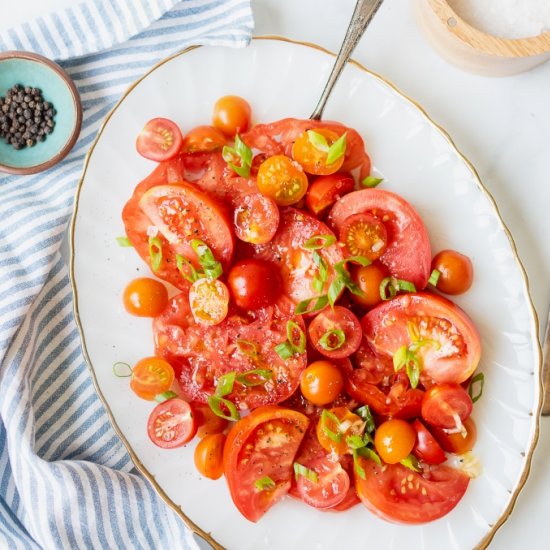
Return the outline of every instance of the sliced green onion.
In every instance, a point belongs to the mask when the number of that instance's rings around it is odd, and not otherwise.
[[[274,347],[274,351],[282,358],[280,359],[286,360],[290,358],[294,355],[294,351],[292,346],[290,345],[288,341],[286,341]]]
[[[301,328],[296,322],[292,321],[287,321],[286,330],[288,340],[290,344],[293,348],[295,352],[300,354],[305,352],[306,346],[306,336],[304,332]],[[298,332],[298,342],[296,345],[295,338],[295,332]]]
[[[381,300],[386,301],[394,297],[397,293],[396,289],[392,283],[392,277],[386,277],[381,281],[379,289]]]
[[[340,425],[340,421],[336,415],[328,410],[324,409],[321,415],[321,427],[324,433],[332,440],[337,443],[340,443],[342,440],[342,433],[337,432],[333,432],[327,425],[329,420],[336,424],[338,428]]]
[[[309,142],[317,149],[322,152],[328,153],[330,149],[326,138],[321,134],[312,130],[308,130],[307,133]]]
[[[415,389],[418,386],[420,374],[420,366],[418,358],[415,355],[414,358],[407,363],[406,368],[406,372],[410,382],[411,388]]]
[[[319,270],[319,277],[324,284],[327,280],[328,274],[328,267],[325,261],[317,251],[314,251],[312,255],[314,261]]]
[[[345,269],[346,273],[347,271],[346,263],[350,262],[358,264],[362,266],[368,266],[373,262],[366,257],[358,255],[353,255],[355,256],[350,256],[346,258],[342,261],[335,264],[334,269],[341,275]]]
[[[190,282],[193,283],[199,278],[199,274],[191,262],[186,258],[180,254],[176,254],[176,265],[178,270],[183,277]],[[185,272],[184,266],[188,266],[190,274]]]
[[[253,154],[251,149],[243,142],[238,134],[235,137],[234,147],[224,146],[222,150],[222,156],[232,170],[242,177],[248,178],[250,175],[250,169],[252,162]],[[240,166],[237,166],[234,162],[236,158],[240,159]]]
[[[360,464],[359,459],[359,455],[356,448],[353,451],[353,459],[355,471],[360,478],[364,480],[366,479],[366,475],[365,471]]]
[[[361,183],[364,187],[371,188],[373,188],[380,184],[383,180],[383,178],[379,178],[369,175],[362,180]]]
[[[355,451],[358,455],[374,460],[377,464],[381,466],[382,464],[381,460],[379,456],[374,450],[370,448],[365,446]]]
[[[344,279],[340,276],[339,276],[334,279],[330,285],[327,293],[328,303],[333,307],[336,301],[339,297],[341,293],[346,287],[346,283]]]
[[[222,397],[229,394],[233,391],[233,388],[236,377],[236,373],[233,371],[223,375],[218,378],[217,383],[215,394],[218,397]]]
[[[364,420],[366,424],[365,428],[367,433],[372,433],[375,429],[375,425],[373,416],[368,405],[364,405],[354,411],[354,412]]]
[[[113,371],[114,375],[121,378],[130,377],[132,374],[132,368],[128,363],[122,362],[115,362],[113,365]]]
[[[293,466],[296,480],[300,475],[315,483],[319,482],[318,481],[318,474],[314,471],[296,462],[294,462]]]
[[[338,349],[342,347],[346,340],[345,332],[341,329],[331,329],[324,333],[321,337],[318,342],[323,349],[327,351],[333,351]]]
[[[341,158],[345,154],[346,148],[346,139],[347,131],[341,136],[331,145],[329,149],[327,154],[326,165],[332,164]]]
[[[322,295],[307,299],[299,302],[295,309],[295,313],[298,314],[311,313],[319,311],[325,307],[328,303],[328,299],[327,295]],[[313,302],[313,306],[311,308],[309,307]]]
[[[357,449],[365,446],[365,443],[362,437],[358,435],[353,435],[346,437],[346,443],[350,449],[355,450]]]
[[[119,246],[124,247],[133,247],[133,245],[129,239],[125,235],[124,237],[120,236],[121,237],[116,237],[116,240]]]
[[[303,248],[311,250],[317,250],[325,248],[330,246],[336,242],[336,238],[334,235],[326,234],[322,234],[320,235],[316,235],[307,240],[303,245]]]
[[[276,487],[276,483],[269,476],[265,476],[255,481],[254,486],[255,484],[255,488],[261,491],[268,489],[272,489]]]
[[[440,271],[436,269],[433,269],[430,275],[430,277],[427,283],[433,286],[436,287],[438,282],[441,275]]]
[[[234,403],[227,399],[215,395],[208,397],[208,404],[212,411],[218,416],[225,419],[230,420],[239,420],[240,416]],[[229,412],[227,413],[223,411],[222,406]]]
[[[273,371],[266,369],[252,369],[254,370],[247,371],[236,376],[236,381],[245,386],[250,387],[262,385],[264,384],[273,377]]]
[[[409,351],[407,345],[402,345],[404,346],[399,347],[393,355],[393,362],[394,370],[397,371],[401,369],[407,362],[409,358]]]
[[[156,395],[154,399],[159,403],[166,401],[175,397],[177,397],[176,393],[172,391],[167,391]]]
[[[414,284],[412,282],[404,280],[398,279],[396,280],[399,290],[401,290],[407,292],[416,292],[416,288]]]
[[[247,340],[241,339],[237,339],[236,344],[240,352],[247,356],[254,357],[258,356],[258,345],[254,342]]]
[[[155,273],[159,268],[161,264],[163,256],[162,249],[162,243],[159,237],[149,237],[148,246],[149,244],[149,253],[152,269]]]
[[[315,275],[312,280],[311,286],[314,292],[318,293],[319,294],[323,291],[324,285],[324,283],[320,277],[321,276]]]
[[[480,372],[473,376],[469,386],[468,391],[473,403],[477,402],[482,395],[483,391],[484,383],[484,373]],[[474,387],[475,383],[479,385],[479,390],[474,396]]]
[[[418,459],[413,455],[411,454],[405,458],[400,461],[401,464],[407,468],[415,472],[420,472],[421,470]]]
[[[393,362],[394,370],[397,371],[404,367],[405,367],[408,378],[413,389],[418,386],[421,369],[421,365],[419,357],[416,355],[415,350],[422,345],[430,343],[427,340],[425,341],[420,341],[413,343],[410,347],[402,346],[396,350],[393,356]],[[415,349],[410,349],[415,345]]]
[[[201,266],[203,269],[205,276],[210,279],[216,279],[221,276],[223,272],[221,263],[217,261],[208,245],[202,241],[197,239],[193,239],[190,244],[197,255]]]

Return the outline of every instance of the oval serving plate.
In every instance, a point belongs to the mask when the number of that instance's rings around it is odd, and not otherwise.
[[[324,116],[356,128],[364,138],[376,169],[384,175],[383,188],[400,193],[417,208],[429,229],[433,251],[452,247],[472,257],[476,269],[473,289],[455,300],[472,316],[483,337],[483,354],[480,368],[485,374],[485,390],[474,411],[479,436],[474,451],[484,469],[456,508],[445,518],[422,526],[400,526],[381,521],[361,505],[341,514],[322,513],[289,498],[272,509],[255,525],[244,519],[234,507],[224,481],[203,479],[193,467],[193,445],[165,452],[151,444],[146,433],[146,420],[154,404],[138,399],[130,390],[128,380],[114,377],[111,365],[120,360],[131,364],[153,352],[151,321],[128,316],[121,304],[121,294],[129,279],[150,273],[131,248],[119,248],[115,237],[125,235],[119,212],[135,187],[155,166],[135,152],[135,138],[147,120],[160,116],[173,119],[185,130],[209,121],[215,99],[226,94],[238,94],[250,100],[256,121],[270,121],[289,116],[307,118],[318,97],[334,61],[333,55],[319,47],[268,37],[254,40],[247,49],[191,48],[162,62],[132,86],[108,116],[89,153],[79,187],[71,231],[72,250],[71,272],[75,297],[75,309],[85,352],[100,396],[135,463],[184,521],[214,546],[240,550],[265,548],[306,549],[409,547],[426,550],[485,547],[508,516],[526,478],[537,437],[540,406],[540,350],[536,318],[525,275],[513,243],[493,201],[469,162],[458,152],[448,135],[418,106],[381,78],[353,62],[348,65],[328,104]]]

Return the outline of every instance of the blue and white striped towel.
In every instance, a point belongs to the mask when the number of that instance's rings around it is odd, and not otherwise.
[[[59,251],[72,209],[73,197],[85,154],[106,114],[129,84],[160,59],[190,44],[247,45],[253,25],[249,0],[91,0],[0,34],[0,52],[11,49],[30,50],[58,60],[73,78],[81,94],[84,111],[82,133],[73,151],[61,164],[44,173],[28,177],[0,176],[0,549],[36,548],[57,549],[196,548],[196,542],[173,511],[167,507],[140,475],[136,474],[128,454],[113,430],[93,388],[89,371],[84,361],[72,312],[72,296],[66,268]]]

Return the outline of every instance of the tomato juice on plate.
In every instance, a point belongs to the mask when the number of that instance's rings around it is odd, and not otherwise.
[[[473,281],[473,267],[468,257],[448,249],[433,257],[427,228],[414,206],[370,175],[371,161],[358,132],[337,122],[286,119],[252,126],[250,105],[242,98],[226,95],[215,104],[211,123],[183,131],[171,121],[159,118],[148,122],[137,139],[137,152],[159,164],[129,195],[122,212],[127,240],[157,277],[130,281],[123,299],[128,313],[152,318],[151,355],[132,368],[130,387],[139,398],[158,401],[145,428],[152,442],[163,449],[181,448],[196,437],[195,464],[202,476],[214,480],[224,476],[236,508],[253,523],[288,494],[323,512],[342,512],[360,503],[374,514],[389,521],[412,524],[430,522],[450,512],[466,492],[471,476],[447,464],[449,456],[472,452],[477,432],[471,414],[483,387],[483,374],[475,372],[482,354],[479,334],[465,311],[439,293],[457,294],[468,291]]]

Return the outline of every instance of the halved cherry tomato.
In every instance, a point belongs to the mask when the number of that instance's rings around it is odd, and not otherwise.
[[[327,163],[329,148],[340,138],[339,134],[327,128],[316,128],[304,132],[297,138],[292,147],[292,156],[303,168],[307,173],[317,175],[328,175],[337,172],[343,164],[345,157],[345,148],[343,148],[342,153],[337,159]],[[324,143],[315,143],[315,139],[326,142]],[[310,132],[314,132],[313,136]]]
[[[339,462],[335,462],[323,457],[316,460],[309,464],[308,469],[316,474],[316,479],[315,481],[304,475],[298,475],[297,480],[297,489],[301,499],[311,506],[320,509],[325,509],[334,507],[341,503],[347,496],[350,486],[350,479],[348,474],[343,468]]]
[[[202,439],[207,436],[224,432],[227,427],[229,422],[225,419],[215,414],[209,406],[201,403],[192,403],[192,407],[195,414],[195,419],[198,427],[197,432],[197,436]]]
[[[189,290],[189,302],[192,314],[197,323],[208,325],[219,325],[226,317],[228,312],[229,300],[229,292],[227,286],[221,281],[217,279],[213,280],[205,278],[200,278],[192,284]]]
[[[446,460],[447,458],[443,450],[432,434],[419,419],[415,419],[412,425],[416,432],[416,442],[412,453],[418,458],[429,464],[440,464]]]
[[[364,334],[368,342],[378,353],[391,356],[403,345],[410,346],[414,341],[417,348],[415,352],[422,362],[423,373],[437,383],[459,383],[469,378],[477,366],[481,353],[481,343],[479,335],[473,323],[463,310],[443,297],[426,293],[411,293],[401,295],[380,304],[367,313],[361,322]]]
[[[236,423],[229,432],[224,449],[224,472],[233,502],[244,517],[253,522],[258,521],[268,509],[281,499],[289,490],[294,473],[293,462],[309,423],[307,416],[293,410],[270,406],[256,409]]]
[[[344,386],[344,378],[341,370],[334,364],[328,361],[317,361],[310,364],[302,373],[300,381],[300,386],[303,396],[315,405],[324,405],[332,402],[338,397]]]
[[[329,208],[343,196],[354,190],[354,180],[351,176],[340,173],[320,176],[314,179],[308,188],[306,195],[306,205],[309,211],[320,219],[324,217],[328,212]]]
[[[270,305],[274,303],[280,295],[281,279],[277,266],[267,261],[255,259],[246,259],[234,264],[228,276],[228,285],[234,302],[239,308],[247,310],[256,309]]]
[[[194,436],[196,432],[196,425],[190,405],[182,399],[175,397],[161,403],[154,408],[149,417],[147,427],[149,437],[154,444],[162,448],[174,448],[182,446],[191,440]]]
[[[387,270],[382,264],[376,263],[366,266],[359,266],[355,265],[351,266],[350,272],[352,280],[364,294],[360,295],[350,293],[351,299],[356,303],[366,308],[371,308],[379,304],[382,300],[380,293],[380,286],[382,282],[389,275]]]
[[[239,96],[229,95],[218,99],[214,105],[212,121],[214,126],[223,132],[227,137],[232,138],[238,133],[245,132],[250,124],[251,114],[251,108],[248,102]]]
[[[373,261],[379,258],[386,250],[388,239],[388,235],[384,223],[370,214],[364,213],[358,213],[350,216],[341,224],[339,241],[343,244],[348,255],[354,255],[363,256]]]
[[[223,133],[218,129],[214,127],[206,125],[198,126],[189,131],[183,138],[182,149],[184,153],[210,152],[220,149],[225,145],[226,139]]]
[[[337,305],[330,309],[327,309],[318,314],[312,321],[308,329],[308,333],[311,343],[318,352],[327,357],[334,359],[341,359],[354,353],[359,348],[362,338],[362,332],[360,323],[356,316],[348,309],[342,306]]]
[[[257,176],[257,185],[260,192],[266,196],[274,200],[279,206],[288,206],[299,202],[306,193],[308,185],[308,179],[301,166],[296,162],[284,155],[277,155],[268,158],[260,165]]]
[[[169,390],[174,382],[174,371],[171,365],[165,360],[159,357],[149,357],[139,360],[133,368],[130,383],[131,389],[140,397],[147,400],[153,400],[155,396]]]
[[[319,442],[326,451],[335,453],[341,455],[351,452],[348,444],[346,440],[348,436],[361,435],[364,429],[364,422],[361,417],[352,412],[347,407],[343,406],[333,408],[321,416],[317,424],[316,432]]]
[[[138,278],[131,281],[124,290],[123,297],[123,303],[126,310],[133,315],[143,317],[154,317],[160,314],[164,309],[168,302],[168,293],[166,287],[159,281],[149,278]]]
[[[260,193],[249,193],[240,196],[234,200],[234,227],[237,238],[245,242],[256,244],[264,244],[270,241],[274,236],[277,230],[279,223],[279,210],[276,203],[270,198]]]
[[[438,270],[440,274],[436,287],[439,290],[447,294],[456,295],[466,292],[471,286],[473,282],[473,266],[470,258],[454,250],[444,250],[436,254],[432,262],[432,269]]]
[[[194,460],[195,466],[199,472],[206,477],[213,480],[218,479],[223,475],[224,468],[223,463],[223,451],[226,437],[222,432],[205,436],[197,445],[194,452]]]
[[[367,213],[382,221],[386,228],[388,235],[387,247],[379,260],[382,264],[386,266],[392,276],[412,282],[418,290],[426,287],[431,271],[431,248],[427,230],[422,220],[416,211],[407,201],[397,194],[379,189],[364,189],[347,194],[336,203],[329,214],[328,223],[334,227],[339,232],[346,219],[355,214],[362,213]]]
[[[136,140],[136,147],[139,154],[148,159],[159,162],[168,160],[177,155],[180,151],[182,143],[182,135],[178,125],[169,119],[161,118],[156,118],[149,121],[141,131]]]
[[[389,521],[410,524],[426,523],[442,517],[454,508],[466,492],[470,479],[465,473],[442,465],[426,467],[421,474],[414,472],[400,464],[378,466],[373,460],[359,457],[355,472],[355,483],[358,495],[367,508],[380,517]]]
[[[460,429],[463,423],[471,414],[473,407],[472,401],[467,391],[460,384],[442,384],[432,386],[425,393],[422,405],[422,418],[429,424],[440,428],[455,429]]]
[[[411,452],[415,444],[416,434],[412,426],[404,420],[398,419],[392,419],[384,422],[377,427],[375,434],[374,442],[376,450],[384,462],[388,464],[395,464],[406,458]]]
[[[432,432],[437,441],[446,452],[457,454],[463,454],[472,450],[475,444],[477,437],[477,429],[474,421],[472,417],[470,417],[464,421],[463,426],[464,429],[462,433],[458,433],[448,434],[444,429],[433,427]]]

